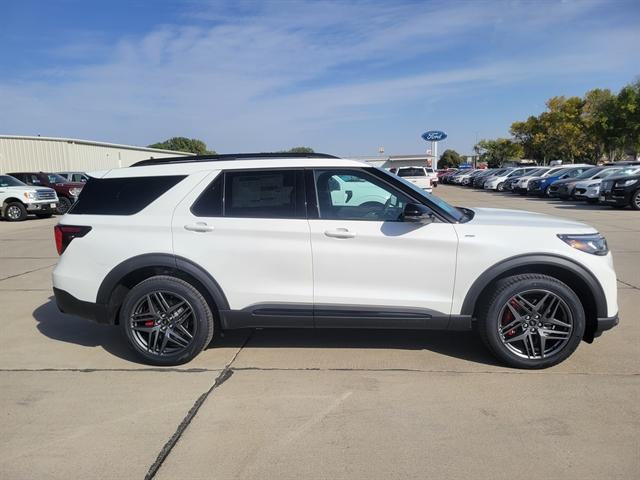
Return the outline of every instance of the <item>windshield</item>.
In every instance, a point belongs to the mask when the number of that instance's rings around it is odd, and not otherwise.
[[[541,169],[537,169],[527,172],[526,176],[539,176],[546,172],[548,170],[545,168],[539,168]]]
[[[395,179],[403,183],[420,196],[427,199],[430,202],[434,204],[447,213],[458,222],[462,221],[466,218],[464,213],[433,194],[427,192],[404,178],[396,176]],[[382,169],[378,168],[381,171],[388,175],[390,174]]]
[[[640,173],[640,167],[638,166],[633,166],[635,167],[631,167],[625,168],[621,170],[613,172],[614,173],[618,176],[625,176],[632,175]]]
[[[566,169],[564,168],[553,168],[549,170],[548,170],[542,174],[543,177],[556,175],[558,173],[562,170]]]
[[[592,178],[596,179],[600,179],[608,177],[614,175],[620,175],[622,171],[623,170],[618,168],[614,168],[612,169],[606,169],[602,171],[597,175]]]
[[[603,169],[599,168],[601,167],[594,167],[588,169],[579,175],[574,178],[578,179],[589,179]]]
[[[20,186],[24,186],[26,185],[22,182],[11,176],[7,175],[0,175],[0,187],[9,187]]]
[[[68,181],[63,177],[61,175],[48,173],[47,176],[50,184],[51,183],[67,183]]]

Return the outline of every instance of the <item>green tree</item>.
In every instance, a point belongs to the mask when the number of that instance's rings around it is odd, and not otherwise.
[[[304,154],[309,153],[315,153],[313,149],[309,147],[303,146],[299,146],[297,147],[293,147],[286,152],[291,153],[300,153]]]
[[[489,168],[497,168],[505,162],[511,160],[517,160],[523,158],[524,154],[524,149],[522,145],[510,139],[503,138],[499,138],[495,140],[488,140],[484,139],[478,142],[474,149],[480,156],[480,161],[488,163]]]
[[[625,153],[630,153],[637,156],[640,151],[640,79],[633,83],[622,88],[616,97],[615,122],[614,130],[616,133],[616,146]]]
[[[442,154],[438,162],[438,167],[442,168],[457,167],[462,163],[462,159],[460,155],[454,150],[450,149],[446,149]]]
[[[200,155],[209,154],[215,154],[215,151],[209,151],[205,142],[197,139],[191,139],[184,137],[173,137],[163,142],[159,142],[148,146],[151,148],[155,148],[175,151],[188,152]]]

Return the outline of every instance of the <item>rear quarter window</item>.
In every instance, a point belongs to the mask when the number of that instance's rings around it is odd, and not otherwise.
[[[108,179],[90,178],[82,190],[78,199],[69,212],[71,214],[104,215],[132,215],[142,210],[175,185],[185,178],[185,176],[156,176],[148,177],[106,178]]]

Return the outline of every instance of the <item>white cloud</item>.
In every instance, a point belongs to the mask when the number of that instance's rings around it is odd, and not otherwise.
[[[427,102],[436,95],[443,99],[480,87],[512,84],[537,78],[562,77],[629,68],[630,60],[639,58],[634,46],[640,44],[638,29],[622,27],[612,32],[601,29],[557,33],[557,25],[584,17],[599,6],[598,2],[567,2],[548,4],[542,12],[534,2],[409,4],[291,2],[269,4],[253,15],[241,17],[217,14],[217,5],[188,11],[189,25],[163,25],[140,37],[125,37],[112,46],[100,45],[110,53],[104,62],[44,72],[40,81],[11,81],[0,77],[0,131],[8,133],[54,135],[145,144],[178,134],[202,138],[219,151],[279,149],[303,142],[340,152],[365,148],[359,125],[375,118],[381,130],[395,128],[385,122],[385,115],[398,119],[402,106],[412,102]],[[465,63],[432,70],[430,59],[454,48]],[[515,38],[529,40],[531,56],[525,51],[514,55],[509,41]],[[63,54],[80,55],[87,50],[81,44],[57,46]],[[545,46],[551,34],[564,40],[562,45]],[[489,52],[478,49],[477,41],[492,44]],[[474,53],[464,56],[466,41],[469,48]],[[416,65],[406,73],[406,63]],[[497,45],[507,43],[504,53]]]

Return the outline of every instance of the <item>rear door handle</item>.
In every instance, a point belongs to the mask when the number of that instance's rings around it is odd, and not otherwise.
[[[353,238],[357,235],[355,234],[357,233],[349,231],[347,228],[336,228],[338,229],[331,230],[327,230],[324,232],[326,236],[334,238],[339,238],[344,239]]]
[[[204,233],[213,231],[215,227],[207,225],[205,222],[195,222],[197,223],[186,225],[185,224],[184,228],[189,231],[198,232]]]

